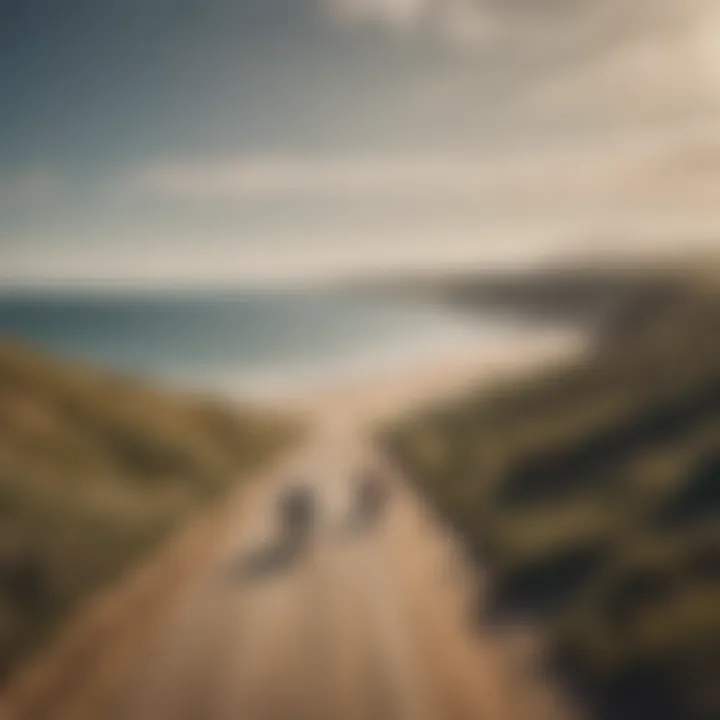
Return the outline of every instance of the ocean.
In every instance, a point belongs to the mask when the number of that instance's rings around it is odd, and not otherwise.
[[[380,370],[411,365],[483,342],[494,342],[523,329],[516,323],[427,303],[335,291],[311,292],[246,292],[133,293],[25,292],[0,295],[0,335],[13,337],[62,356],[97,363],[163,383],[220,392],[261,396],[320,384],[338,382]]]

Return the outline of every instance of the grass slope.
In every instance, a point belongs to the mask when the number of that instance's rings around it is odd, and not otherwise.
[[[78,603],[112,579],[202,507],[285,446],[296,431],[277,419],[230,409],[212,400],[160,391],[84,367],[52,360],[9,341],[0,341],[0,680],[5,679],[18,661],[43,644]]]
[[[490,570],[492,597],[488,612],[532,617],[547,633],[558,668],[604,719],[657,718],[717,720],[720,716],[720,298],[712,292],[692,294],[666,311],[640,333],[605,346],[575,366],[435,409],[389,430],[384,439],[389,450],[466,541],[477,561]]]

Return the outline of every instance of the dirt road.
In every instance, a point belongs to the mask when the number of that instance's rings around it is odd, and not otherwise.
[[[271,481],[231,528],[217,553],[187,589],[173,616],[159,632],[154,649],[135,670],[107,711],[112,720],[266,719],[279,720],[434,720],[542,718],[541,702],[525,693],[524,703],[518,703],[517,668],[496,641],[473,624],[473,584],[456,547],[406,489],[400,478],[356,438],[336,436],[317,441],[298,462],[295,473]],[[284,485],[296,479],[311,485],[323,511],[307,547],[284,543],[276,517],[276,501]],[[354,479],[369,464],[383,467],[391,499],[376,525],[357,524],[353,500]]]

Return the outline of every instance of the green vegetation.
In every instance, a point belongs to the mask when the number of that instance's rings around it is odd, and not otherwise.
[[[601,345],[576,364],[491,392],[483,391],[390,428],[384,437],[387,448],[464,539],[477,561],[490,571],[492,593],[486,613],[532,617],[547,634],[555,662],[570,684],[594,705],[599,717],[716,720],[720,715],[720,301],[715,292],[692,292],[666,309],[637,333]]]
[[[40,646],[79,603],[107,583],[196,512],[285,446],[298,431],[287,422],[255,412],[239,412],[210,399],[158,390],[75,365],[53,361],[6,340],[0,343],[0,678],[5,678],[19,660]]]

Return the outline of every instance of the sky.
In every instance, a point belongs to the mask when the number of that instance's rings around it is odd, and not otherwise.
[[[673,247],[689,241],[713,245],[720,217],[720,5],[714,0],[401,0],[0,0],[0,284],[92,283],[109,284],[245,283],[398,269],[541,262],[559,255]]]

